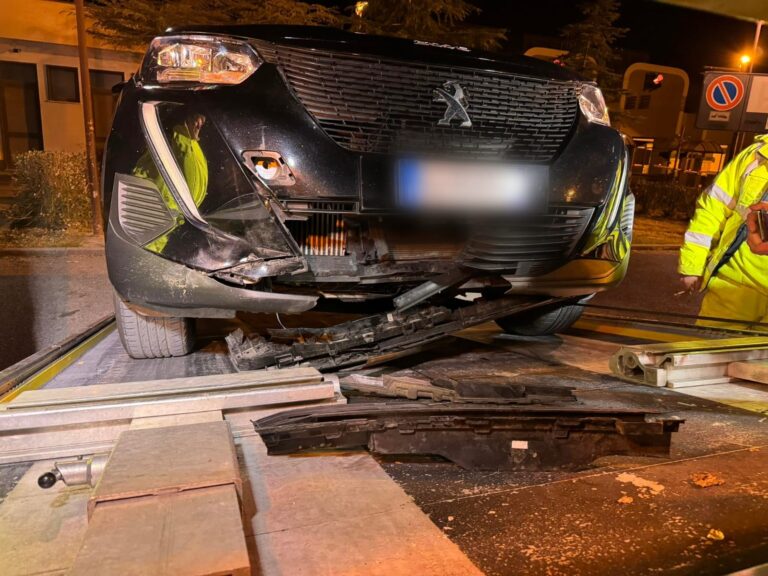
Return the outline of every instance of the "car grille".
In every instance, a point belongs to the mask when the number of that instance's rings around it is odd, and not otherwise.
[[[532,78],[494,71],[383,59],[369,56],[291,47],[258,42],[257,46],[265,59],[278,65],[297,97],[326,133],[342,147],[355,152],[383,153],[456,152],[466,157],[541,162],[550,161],[564,145],[576,121],[579,89],[577,83]],[[449,81],[458,81],[467,96],[472,127],[438,126],[447,109],[446,103],[434,100],[434,90]]]
[[[550,272],[563,264],[571,255],[586,231],[594,211],[590,208],[555,207],[550,209],[548,214],[520,221],[485,222],[470,234],[470,238],[462,245],[436,239],[415,243],[403,238],[396,225],[387,227],[386,242],[389,249],[387,259],[398,261],[422,261],[434,259],[445,259],[456,260],[466,267],[524,277],[541,275]],[[346,254],[347,242],[343,213],[317,213],[310,215],[306,221],[287,221],[287,226],[305,256],[342,256]]]
[[[521,276],[536,276],[552,271],[561,265],[570,257],[584,233],[593,213],[593,209],[551,208],[548,215],[519,222],[506,222],[495,224],[485,224],[480,231],[475,231],[465,248],[461,260],[464,265],[473,268],[491,271],[502,271],[506,274]]]

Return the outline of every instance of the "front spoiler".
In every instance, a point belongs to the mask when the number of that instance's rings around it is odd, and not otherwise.
[[[618,285],[625,277],[630,258],[626,257],[619,262],[597,259],[579,259],[573,260],[549,274],[532,278],[519,278],[512,276],[503,277],[511,284],[507,294],[518,294],[539,295],[557,297],[576,297],[603,291],[610,289]]]

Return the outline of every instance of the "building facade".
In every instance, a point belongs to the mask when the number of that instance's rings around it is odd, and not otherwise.
[[[701,131],[694,126],[695,115],[684,111],[690,83],[688,75],[683,69],[628,59],[632,54],[626,53],[625,57],[621,97],[616,107],[610,111],[613,124],[629,138],[632,151],[632,174],[654,178],[672,176],[687,184],[697,186],[708,180],[723,167],[733,140],[733,132],[723,131]],[[567,53],[562,49],[534,45],[527,48],[526,55],[551,62]],[[552,39],[555,46],[558,39]]]
[[[682,69],[637,61],[625,70],[623,78],[623,92],[620,104],[621,129],[633,139],[633,173],[654,176],[673,176],[690,185],[700,185],[702,175],[706,177],[717,173],[723,167],[732,134],[719,131],[702,131],[695,128],[694,115],[684,110],[689,87],[689,75]]]
[[[2,16],[0,20],[0,174],[13,169],[13,159],[16,154],[29,150],[83,151],[85,143],[80,87],[75,17],[73,3],[48,0],[2,0]],[[88,47],[98,153],[102,149],[109,130],[116,97],[112,92],[112,87],[130,77],[138,68],[142,54],[113,49],[89,37]]]

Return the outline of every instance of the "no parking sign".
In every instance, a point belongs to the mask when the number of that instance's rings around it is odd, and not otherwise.
[[[733,75],[720,75],[711,80],[706,89],[705,95],[706,101],[709,107],[716,111],[722,112],[731,110],[737,106],[742,102],[745,92],[744,85],[741,79]]]
[[[768,132],[768,76],[759,74],[743,74],[713,71],[705,74],[703,88],[696,125],[699,129],[714,130],[734,130],[757,132]]]

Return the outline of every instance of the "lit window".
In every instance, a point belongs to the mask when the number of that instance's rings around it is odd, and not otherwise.
[[[80,101],[78,72],[77,68],[54,66],[46,66],[47,92],[47,96],[49,101],[76,102]]]

